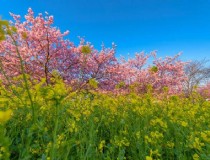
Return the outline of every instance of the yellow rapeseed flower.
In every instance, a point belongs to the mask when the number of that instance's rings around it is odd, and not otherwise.
[[[136,132],[136,138],[139,139],[140,139],[140,131]]]
[[[167,128],[167,124],[161,119],[159,118],[158,118],[151,120],[150,123],[152,126],[159,125],[163,128],[167,129],[165,128]]]
[[[166,146],[167,144],[167,147],[172,148],[174,147],[174,143],[172,142],[167,142]]]
[[[152,156],[156,156],[160,157],[161,156],[158,150],[159,149],[153,150],[151,148],[150,153],[151,158]]]
[[[201,131],[201,136],[204,141],[208,143],[210,143],[210,131],[203,131],[202,133]]]
[[[202,150],[202,147],[206,145],[203,143],[201,143],[200,139],[197,137],[195,137],[195,139],[192,145],[191,144],[191,148],[198,149],[198,150]]]
[[[182,121],[181,124],[183,127],[187,127],[188,125],[188,123],[184,121]]]
[[[146,160],[153,160],[153,158],[149,156],[146,156]]]
[[[194,154],[193,156],[193,160],[199,160],[199,155],[198,154]]]
[[[10,110],[4,111],[0,111],[0,123],[4,123],[10,119],[12,114],[12,110],[8,109]]]
[[[100,152],[102,152],[105,144],[105,140],[102,140],[99,145],[98,148]]]

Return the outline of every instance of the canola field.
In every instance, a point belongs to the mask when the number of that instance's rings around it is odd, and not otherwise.
[[[138,95],[134,93],[123,95],[117,95],[110,93],[104,94],[92,91],[71,92],[71,89],[59,80],[51,85],[45,85],[42,82],[35,85],[30,84],[29,90],[25,89],[19,83],[19,86],[11,86],[9,90],[1,86],[0,105],[0,159],[4,160],[9,159],[13,160],[18,159],[24,160],[28,159],[49,160],[67,160],[71,159],[80,160],[101,160],[177,160],[206,160],[210,159],[210,103],[194,92],[194,98],[185,98],[181,96],[173,96],[167,97],[167,93],[163,94],[162,99],[157,99],[149,92],[143,95]],[[30,93],[30,98],[27,94]]]

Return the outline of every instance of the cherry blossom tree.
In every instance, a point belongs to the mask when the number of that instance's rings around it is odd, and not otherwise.
[[[124,63],[128,67],[127,72],[124,73],[128,76],[124,80],[129,81],[130,85],[134,83],[137,92],[143,93],[148,91],[147,90],[148,86],[152,87],[153,91],[157,93],[163,92],[164,91],[162,90],[167,88],[168,92],[168,94],[172,94],[181,93],[183,88],[183,83],[186,79],[186,77],[184,71],[184,67],[186,64],[177,58],[181,55],[179,54],[173,57],[166,57],[165,59],[157,58],[156,56],[156,52],[151,52],[150,54],[146,55],[146,54],[142,52],[143,53],[138,54],[132,59],[131,59]],[[153,63],[148,66],[146,66],[148,59],[153,57],[154,59]]]
[[[98,51],[91,46],[82,39],[78,47],[68,40],[64,40],[64,36],[68,35],[68,31],[63,33],[57,28],[52,26],[53,24],[53,17],[46,14],[45,18],[41,13],[35,18],[33,11],[29,7],[28,13],[25,17],[26,21],[22,23],[19,15],[11,14],[15,21],[11,23],[12,28],[6,28],[5,31],[13,31],[6,36],[6,40],[0,43],[0,47],[2,67],[6,72],[8,77],[13,77],[22,74],[21,65],[21,60],[24,67],[24,72],[33,78],[39,80],[44,77],[47,84],[50,82],[50,77],[54,76],[51,72],[56,71],[61,75],[65,82],[73,85],[73,87],[80,88],[85,86],[89,81],[89,79],[95,79],[101,88],[113,88],[113,85],[110,85],[110,79],[117,76],[113,73],[114,69],[118,63],[114,55],[115,53],[114,44],[112,49],[102,47],[102,51]],[[2,78],[5,77],[1,75]]]
[[[28,13],[25,17],[26,21],[21,23],[19,15],[11,14],[15,21],[15,23],[11,23],[14,29],[12,30],[7,28],[6,30],[9,31],[11,30],[12,32],[6,36],[6,40],[0,43],[1,61],[6,72],[9,77],[16,76],[21,74],[21,69],[20,62],[22,58],[22,60],[26,74],[30,75],[34,78],[40,79],[42,77],[46,77],[46,83],[49,83],[49,79],[51,72],[55,69],[59,68],[58,66],[63,63],[61,57],[71,52],[71,48],[68,48],[72,45],[68,40],[63,40],[63,36],[67,35],[68,31],[62,34],[59,29],[51,26],[53,23],[53,17],[48,15],[44,18],[41,13],[35,18],[32,9],[28,9]]]
[[[162,92],[163,88],[168,88],[168,94],[174,94],[182,92],[182,82],[186,79],[183,68],[184,70],[185,63],[178,60],[179,55],[172,57],[167,57],[164,59],[157,58],[155,51],[147,55],[143,52],[135,54],[135,57],[128,60],[122,59],[117,59],[115,55],[116,50],[116,46],[113,44],[111,48],[107,48],[104,46],[99,50],[95,49],[93,45],[81,38],[80,42],[77,46],[72,42],[64,38],[69,32],[67,31],[63,33],[57,28],[52,25],[54,21],[53,16],[39,14],[36,17],[30,7],[23,23],[20,16],[10,13],[14,20],[14,21],[2,28],[2,26],[0,31],[7,34],[0,34],[3,37],[0,43],[0,55],[1,69],[0,78],[6,83],[5,79],[11,78],[23,74],[29,75],[31,79],[40,80],[44,78],[47,85],[51,83],[51,79],[54,75],[54,71],[58,73],[65,83],[71,86],[73,90],[88,89],[91,85],[91,83],[97,84],[96,88],[100,91],[117,91],[130,92],[132,87],[135,86],[135,92],[140,93],[146,93],[148,85],[152,87],[153,91],[157,93]],[[153,64],[148,65],[148,58],[154,58]]]

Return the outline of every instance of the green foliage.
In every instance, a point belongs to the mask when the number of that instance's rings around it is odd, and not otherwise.
[[[81,52],[85,54],[90,54],[91,52],[91,48],[89,46],[85,45],[86,46],[82,46]]]
[[[125,87],[126,83],[125,85],[125,81],[124,83],[123,81],[121,82],[116,85],[116,89],[119,89]]]
[[[13,26],[10,26],[8,21],[4,20],[0,20],[0,41],[1,41],[5,40],[6,36],[6,35],[10,35],[11,37],[12,34],[17,32],[17,28]]]
[[[156,66],[152,66],[154,67],[151,67],[150,71],[154,73],[158,72],[158,67]]]
[[[89,78],[89,84],[91,88],[96,89],[98,88],[98,81],[97,83],[96,79],[91,78],[90,80]]]
[[[22,38],[25,39],[27,39],[27,33],[25,32],[22,33]]]
[[[9,139],[6,135],[6,131],[4,127],[0,124],[0,159],[9,160],[10,154],[9,148],[10,144],[10,140]]]
[[[5,38],[5,32],[4,28],[7,27],[8,27],[9,24],[8,21],[0,20],[0,41],[4,40]]]

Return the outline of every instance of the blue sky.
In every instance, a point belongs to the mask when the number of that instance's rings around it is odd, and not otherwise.
[[[136,52],[145,51],[147,53],[154,50],[158,50],[158,56],[162,57],[167,56],[172,56],[179,52],[183,52],[181,57],[183,60],[198,59],[206,58],[210,60],[210,0],[43,0],[1,0],[0,5],[0,14],[3,19],[11,19],[8,12],[12,12],[20,15],[23,17],[26,13],[28,8],[30,7],[34,10],[35,14],[47,12],[55,17],[55,26],[59,27],[62,31],[70,30],[70,35],[67,37],[72,41],[76,43],[78,42],[78,36],[85,37],[85,39],[93,44],[99,50],[102,42],[109,48],[114,41],[117,46],[117,56],[122,55],[127,56],[129,52],[131,57]]]

